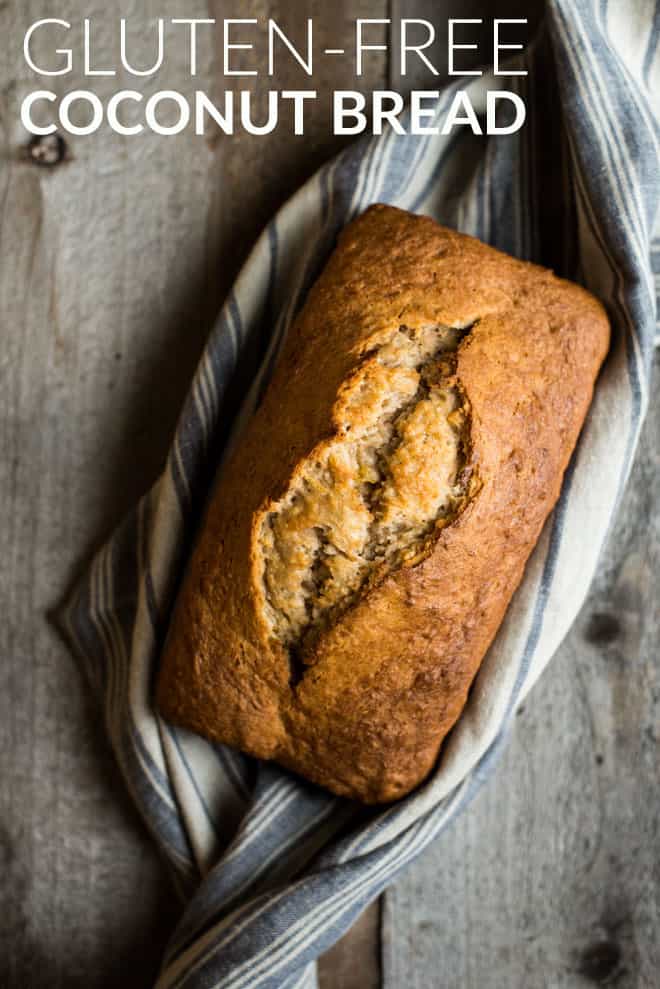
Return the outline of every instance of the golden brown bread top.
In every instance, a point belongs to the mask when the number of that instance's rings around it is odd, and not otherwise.
[[[391,800],[407,792],[429,772],[443,739],[464,707],[469,687],[520,579],[527,558],[554,503],[591,398],[593,383],[608,346],[609,326],[601,305],[583,289],[424,218],[376,205],[349,226],[291,330],[268,390],[217,485],[176,606],[157,690],[160,709],[170,719],[263,758],[274,759],[334,791],[368,801]],[[396,396],[387,415],[383,412],[388,396]]]

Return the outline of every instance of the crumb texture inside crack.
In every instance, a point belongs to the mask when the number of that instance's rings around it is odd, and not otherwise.
[[[468,481],[469,416],[455,376],[457,346],[472,326],[459,328],[435,325],[412,330],[402,326],[376,348],[364,355],[355,373],[342,386],[333,409],[336,435],[321,442],[298,466],[283,497],[267,505],[259,517],[257,546],[262,576],[259,591],[272,636],[297,655],[316,634],[351,606],[376,578],[424,555],[438,530],[453,520],[466,502]]]

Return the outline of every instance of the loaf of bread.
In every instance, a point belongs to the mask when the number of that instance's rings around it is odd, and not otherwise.
[[[465,704],[470,687],[524,571],[525,563],[559,494],[562,477],[576,443],[609,342],[609,325],[602,306],[582,288],[422,217],[375,205],[348,226],[291,330],[267,392],[219,478],[174,610],[158,685],[158,708],[167,719],[266,760],[274,760],[332,791],[370,803],[398,799],[425,778]]]

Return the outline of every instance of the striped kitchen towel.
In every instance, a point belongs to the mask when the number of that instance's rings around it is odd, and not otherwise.
[[[527,103],[528,123],[513,136],[487,138],[461,126],[447,136],[402,136],[391,133],[358,143],[322,169],[276,216],[255,246],[213,330],[187,400],[163,475],[98,555],[65,610],[65,629],[103,706],[107,730],[127,786],[185,898],[185,910],[167,948],[157,989],[246,989],[315,986],[317,956],[336,941],[369,902],[463,809],[490,774],[504,745],[513,712],[550,660],[585,598],[631,465],[644,413],[656,324],[656,277],[660,268],[660,241],[653,236],[660,193],[658,99],[660,95],[660,8],[643,0],[549,0],[543,33],[515,65],[529,72],[505,80]],[[522,258],[539,261],[586,285],[606,303],[613,323],[613,343],[583,435],[565,480],[562,496],[526,569],[525,577],[431,778],[409,797],[384,809],[366,810],[307,784],[273,765],[260,764],[163,722],[152,708],[154,679],[172,598],[212,475],[231,436],[257,401],[287,329],[345,222],[377,200],[426,214]],[[487,74],[453,83],[440,94],[436,115],[442,120],[457,88],[465,88],[482,119],[487,89],[503,89],[503,80]],[[259,357],[250,394],[239,415],[226,396],[238,364]]]

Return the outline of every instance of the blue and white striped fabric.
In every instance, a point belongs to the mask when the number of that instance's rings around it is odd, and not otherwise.
[[[463,809],[492,770],[505,741],[512,714],[551,658],[584,599],[631,465],[645,408],[656,323],[656,277],[660,268],[660,241],[654,238],[655,211],[660,198],[658,100],[660,96],[660,9],[641,0],[549,0],[545,34],[520,59],[530,74],[506,80],[528,103],[528,122],[517,135],[487,139],[461,127],[449,136],[384,136],[357,144],[319,172],[270,223],[242,271],[211,335],[180,421],[165,473],[100,553],[65,611],[67,632],[104,707],[107,730],[128,788],[172,871],[187,905],[165,957],[157,989],[246,989],[315,986],[315,959],[347,929],[362,909]],[[212,475],[233,427],[255,404],[292,318],[346,221],[377,200],[427,214],[523,258],[540,261],[581,282],[603,299],[613,320],[613,344],[585,430],[567,475],[561,499],[538,544],[499,635],[484,662],[468,704],[430,779],[410,797],[385,809],[367,811],[307,784],[272,765],[261,765],[163,722],[152,709],[154,675],[173,594]],[[225,397],[238,363],[256,355],[261,363],[248,401],[237,418]],[[482,115],[487,88],[503,89],[503,80],[486,75],[458,81],[442,94],[436,111],[442,120],[455,89],[465,87]]]

